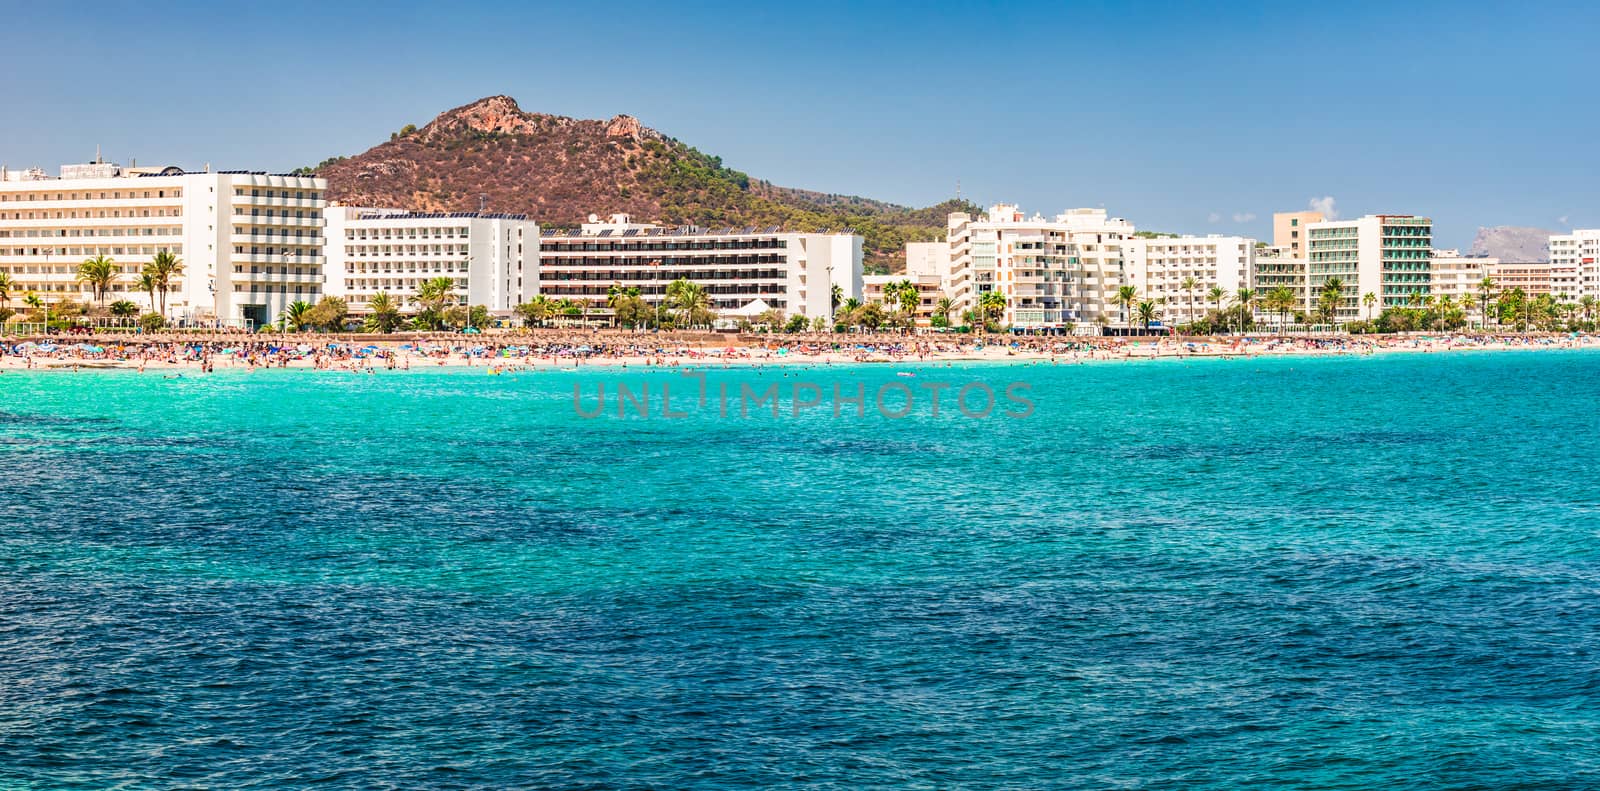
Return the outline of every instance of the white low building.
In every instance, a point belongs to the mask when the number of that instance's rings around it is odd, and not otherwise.
[[[148,310],[161,303],[135,285],[143,268],[160,251],[174,254],[183,266],[165,297],[167,318],[178,321],[259,325],[275,320],[293,300],[316,301],[322,292],[324,180],[305,176],[244,171],[189,172],[177,167],[126,167],[98,161],[62,167],[60,178],[50,178],[38,169],[0,172],[0,270],[12,280],[12,295],[36,294],[47,303],[90,299],[89,287],[76,279],[79,265],[89,257],[110,257],[118,273],[106,301],[129,300]]]
[[[344,298],[351,313],[367,312],[370,299],[380,292],[388,294],[403,311],[416,309],[415,296],[423,282],[440,277],[452,278],[458,290],[452,295],[457,304],[484,305],[495,315],[504,317],[539,291],[539,226],[525,215],[475,212],[419,213],[396,209],[335,206],[328,208],[326,294]]]
[[[608,296],[612,285],[637,289],[646,301],[656,305],[665,300],[667,285],[680,278],[704,287],[712,310],[726,316],[746,316],[755,308],[776,308],[788,316],[832,317],[835,286],[841,300],[862,296],[863,238],[853,233],[797,233],[777,228],[708,229],[689,226],[675,228],[635,222],[626,214],[616,214],[605,220],[594,215],[576,231],[546,231],[541,239],[539,293],[555,299],[568,299],[586,304],[589,316],[609,316]]]

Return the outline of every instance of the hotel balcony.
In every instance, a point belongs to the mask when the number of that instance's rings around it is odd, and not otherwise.
[[[248,195],[235,195],[232,201],[235,205],[316,209],[326,208],[326,201],[321,198],[306,198],[260,197]]]
[[[323,276],[319,273],[302,274],[262,273],[232,273],[231,281],[237,283],[269,283],[276,284],[280,283],[293,284],[320,285],[323,281]]]
[[[235,214],[231,216],[231,225],[238,227],[254,226],[259,227],[272,227],[321,228],[325,222],[322,218],[302,217],[273,217]]]
[[[228,259],[235,264],[281,264],[322,266],[327,262],[323,255],[307,254],[261,254],[232,254]]]

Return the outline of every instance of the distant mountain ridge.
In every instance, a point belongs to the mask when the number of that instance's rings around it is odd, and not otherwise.
[[[363,154],[326,160],[313,170],[329,181],[328,198],[348,204],[396,207],[419,211],[472,211],[484,204],[491,211],[526,213],[543,225],[574,228],[589,214],[630,213],[638,220],[716,228],[779,225],[798,232],[853,228],[863,236],[868,262],[884,268],[902,269],[905,242],[937,239],[945,230],[945,215],[952,211],[979,211],[971,202],[951,200],[922,210],[867,198],[781,187],[724,166],[719,157],[707,155],[624,114],[603,122],[524,112],[510,96],[493,96],[444,112],[420,129],[408,126]]]
[[[1479,228],[1470,250],[1471,254],[1499,258],[1502,262],[1533,263],[1549,262],[1549,237],[1558,232],[1532,227],[1498,226]]]

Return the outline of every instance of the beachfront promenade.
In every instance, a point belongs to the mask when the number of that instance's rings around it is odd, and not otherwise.
[[[1314,337],[1257,335],[1202,337],[1087,338],[996,335],[811,334],[723,334],[700,332],[664,332],[522,330],[494,334],[338,335],[322,333],[87,335],[0,339],[0,370],[131,368],[135,369],[300,368],[323,370],[408,370],[415,366],[477,366],[512,369],[590,365],[672,366],[702,364],[732,365],[987,361],[1081,362],[1194,357],[1249,357],[1273,355],[1362,355],[1375,353],[1600,348],[1600,337],[1577,334],[1448,333],[1407,335],[1334,335]]]

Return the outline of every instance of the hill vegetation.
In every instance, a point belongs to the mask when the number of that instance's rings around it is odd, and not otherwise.
[[[445,112],[421,129],[408,124],[378,146],[352,157],[332,157],[302,172],[315,172],[329,180],[329,198],[349,204],[395,207],[419,211],[494,211],[526,213],[546,227],[574,228],[590,214],[626,213],[638,220],[713,228],[781,226],[787,230],[807,232],[852,229],[863,236],[868,268],[877,271],[903,271],[905,242],[940,239],[949,211],[980,211],[971,202],[952,200],[920,209],[860,197],[816,192],[773,185],[725,165],[722,160],[647,127],[626,114],[605,122],[523,112],[510,97],[494,96]]]

